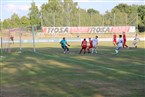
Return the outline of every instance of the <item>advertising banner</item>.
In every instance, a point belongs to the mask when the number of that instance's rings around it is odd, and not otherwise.
[[[135,31],[135,26],[98,26],[96,27],[43,27],[43,33],[115,33],[113,32],[120,33],[125,32],[130,33],[134,33]]]
[[[69,27],[43,27],[42,29],[44,33],[51,33],[49,34],[54,33],[69,33]]]

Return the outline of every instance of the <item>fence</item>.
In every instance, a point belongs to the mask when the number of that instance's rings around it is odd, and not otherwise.
[[[77,12],[75,13],[71,12],[73,13],[59,12],[49,13],[43,12],[41,18],[41,22],[42,26],[51,27],[73,27],[80,26],[78,27],[83,26],[136,26],[137,28],[138,24],[138,14],[136,13],[129,14],[123,13],[112,13],[114,14],[109,13],[104,15],[102,15],[98,13],[94,13],[90,14],[86,12]]]

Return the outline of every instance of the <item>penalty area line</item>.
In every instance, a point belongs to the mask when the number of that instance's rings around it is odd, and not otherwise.
[[[140,77],[145,78],[145,76],[143,75],[138,74],[130,72],[120,70],[108,67],[100,66],[96,65],[91,63],[78,61],[70,59],[66,58],[68,59],[64,58],[54,55],[48,55],[47,53],[47,55],[43,53],[34,52],[37,54],[49,57],[54,58],[62,59],[63,60],[71,62],[79,63],[89,65],[95,66],[101,68],[103,70],[104,69],[108,70],[113,71],[124,74],[127,73],[125,74],[130,74],[131,75]]]

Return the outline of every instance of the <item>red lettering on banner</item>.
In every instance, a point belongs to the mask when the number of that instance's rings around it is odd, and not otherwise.
[[[43,33],[47,33],[47,27],[43,27],[43,29],[42,27]]]
[[[118,27],[113,27],[111,28],[111,32],[120,32],[118,33],[125,32],[129,32],[130,27],[128,26],[122,26]]]
[[[70,27],[70,32],[73,33],[89,33],[89,31],[90,27]]]

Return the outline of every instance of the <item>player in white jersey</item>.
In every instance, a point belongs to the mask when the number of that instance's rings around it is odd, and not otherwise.
[[[97,50],[96,50],[98,43],[98,36],[96,36],[92,41],[92,47],[93,45],[92,52],[93,54],[94,52],[97,53]]]
[[[116,54],[120,51],[119,50],[123,47],[123,40],[122,35],[119,35],[119,38],[117,42],[117,46],[115,50]]]
[[[137,45],[140,40],[141,39],[139,39],[137,34],[135,34],[134,42],[132,44],[132,48],[137,48]],[[130,46],[130,48],[131,48],[131,47]]]

